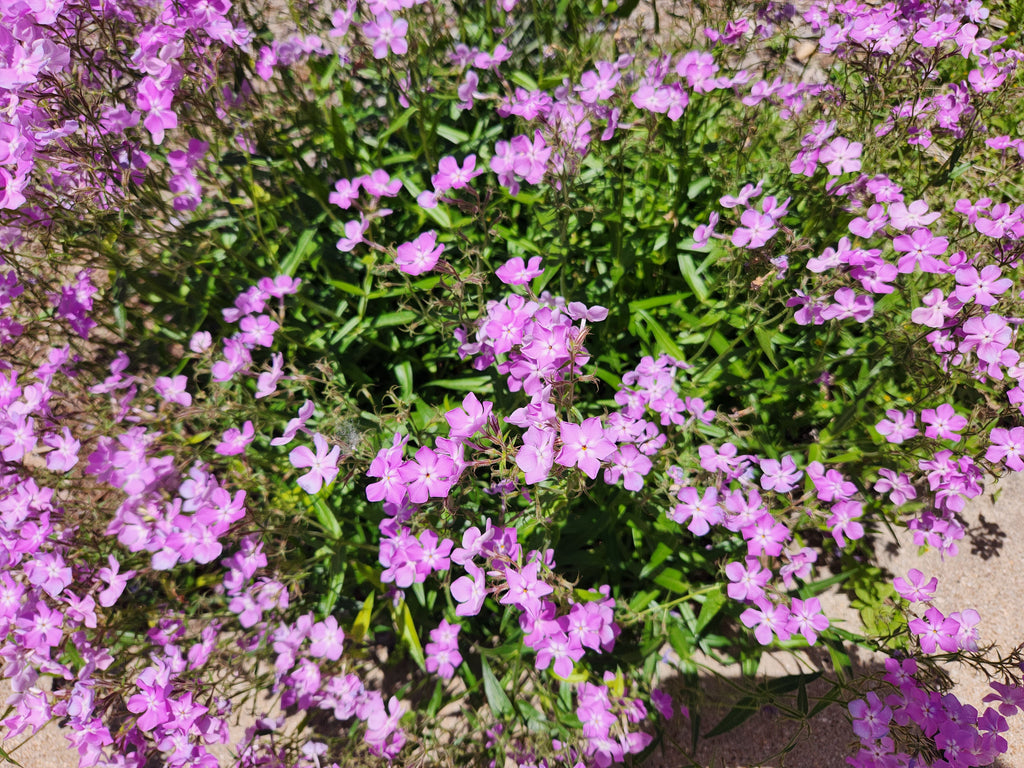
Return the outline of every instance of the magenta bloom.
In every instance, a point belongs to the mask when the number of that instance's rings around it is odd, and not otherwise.
[[[408,27],[408,22],[403,19],[396,19],[389,13],[384,12],[377,15],[374,21],[363,24],[363,31],[367,38],[372,41],[374,58],[381,59],[387,57],[389,50],[398,55],[406,54],[409,46],[405,37]]]
[[[523,285],[528,283],[534,278],[542,274],[543,270],[541,266],[542,257],[537,256],[531,257],[527,265],[521,257],[515,257],[509,260],[496,270],[495,275],[504,283],[510,285]]]
[[[819,161],[825,164],[829,173],[834,176],[838,176],[844,173],[861,170],[860,158],[864,146],[859,142],[851,142],[845,138],[841,136],[835,138],[819,152]]]
[[[553,587],[538,578],[537,574],[540,566],[540,562],[532,561],[517,572],[511,567],[507,568],[505,573],[508,583],[508,590],[501,598],[499,602],[503,604],[512,604],[531,615],[539,614],[541,607],[541,602],[540,598],[553,592]]]
[[[952,404],[942,404],[936,409],[926,409],[922,411],[921,418],[923,423],[927,425],[925,431],[926,436],[935,439],[947,439],[957,443],[960,439],[960,435],[956,433],[968,424],[967,418],[956,414]]]
[[[934,577],[926,583],[924,573],[913,567],[908,573],[908,578],[897,577],[893,580],[895,588],[902,597],[912,603],[917,602],[925,602],[931,600],[938,585],[938,579]]]
[[[456,607],[455,614],[461,616],[474,616],[480,612],[486,595],[486,578],[482,570],[471,562],[466,562],[464,566],[468,575],[455,580],[451,585],[450,590],[452,597],[460,604]]]
[[[915,427],[916,416],[913,412],[905,413],[895,409],[886,410],[887,419],[882,420],[876,425],[876,429],[888,442],[898,444],[917,435],[919,430]]]
[[[437,231],[429,231],[422,234],[413,241],[407,242],[398,246],[395,264],[404,272],[412,276],[416,276],[433,269],[444,249],[444,244],[437,245]]]
[[[324,621],[318,622],[312,626],[310,633],[311,645],[308,653],[315,658],[326,658],[337,661],[343,652],[344,632],[338,625],[337,620],[332,616],[328,616]]]
[[[238,428],[231,428],[225,431],[222,437],[222,441],[215,447],[215,451],[219,454],[225,456],[238,455],[244,453],[247,447],[252,441],[255,435],[254,425],[251,420],[247,420],[240,431]]]
[[[756,608],[749,608],[742,613],[740,617],[743,624],[749,628],[756,626],[754,633],[756,638],[761,645],[770,645],[775,634],[781,640],[786,640],[790,638],[792,633],[790,628],[791,622],[789,609],[782,605],[774,605],[763,598],[756,601]]]
[[[889,733],[889,723],[892,718],[892,710],[881,701],[874,691],[867,693],[867,700],[856,700],[849,703],[848,708],[853,719],[852,728],[855,734],[862,739],[872,740],[886,737]]]
[[[560,432],[562,447],[553,460],[558,464],[569,467],[576,466],[592,479],[596,478],[602,461],[610,456],[615,450],[615,444],[606,438],[600,418],[595,417],[586,420],[580,425],[568,422],[560,422]]]
[[[732,245],[753,249],[765,245],[768,241],[779,229],[774,226],[775,220],[771,215],[760,213],[752,209],[748,209],[743,212],[740,219],[742,226],[734,230],[731,239]]]
[[[998,463],[1005,463],[1007,467],[1015,471],[1024,471],[1024,427],[1014,427],[1010,429],[996,427],[992,429],[989,436],[991,443],[985,455],[986,460]]]
[[[297,468],[309,468],[309,471],[298,479],[298,483],[308,494],[315,494],[319,492],[323,485],[332,483],[338,473],[337,463],[340,456],[340,446],[335,445],[332,449],[328,450],[328,445],[325,437],[318,432],[314,436],[315,455],[307,446],[300,446],[292,450],[289,455],[289,459],[292,465]]]

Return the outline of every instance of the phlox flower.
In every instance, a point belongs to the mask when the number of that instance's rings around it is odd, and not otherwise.
[[[315,405],[312,400],[306,400],[300,408],[296,417],[290,420],[286,426],[284,432],[280,437],[274,438],[270,441],[273,446],[280,446],[285,445],[292,441],[299,430],[304,430],[306,423],[313,414],[315,409]]]
[[[374,197],[392,197],[397,196],[402,187],[402,182],[398,179],[392,180],[388,172],[379,167],[368,174],[353,180],[353,184],[359,184],[370,195]]]
[[[864,537],[864,529],[857,519],[863,515],[862,503],[851,500],[842,500],[833,504],[831,508],[832,513],[826,523],[832,527],[832,534],[838,547],[844,547],[846,543],[844,536],[854,540]]]
[[[404,243],[398,246],[395,264],[404,272],[412,276],[416,276],[433,269],[444,249],[444,244],[437,245],[437,232],[432,230],[422,234],[413,241]]]
[[[535,484],[543,481],[548,478],[554,461],[555,454],[554,447],[555,433],[551,430],[530,426],[524,434],[523,443],[516,455],[515,460],[517,467],[525,473],[524,481],[528,484]]]
[[[451,679],[454,675],[455,668],[462,663],[462,657],[458,649],[458,634],[461,629],[461,624],[450,624],[443,619],[438,627],[430,631],[431,642],[423,646],[426,655],[425,664],[428,672],[435,672],[443,679]]]
[[[924,618],[915,618],[908,623],[909,631],[917,635],[922,649],[926,653],[934,653],[938,647],[948,653],[954,653],[959,649],[956,637],[960,629],[960,624],[956,620],[944,616],[937,608],[931,608],[926,611]]]
[[[773,490],[779,493],[787,493],[791,491],[804,473],[797,468],[794,459],[787,454],[781,461],[773,459],[762,459],[759,464],[762,473],[760,484],[763,490]]]
[[[895,577],[893,584],[900,596],[912,603],[919,602],[926,602],[931,600],[938,585],[938,580],[935,576],[925,584],[925,575],[919,569],[913,568],[909,570],[907,578]]]
[[[427,446],[422,446],[416,451],[415,459],[404,463],[399,470],[399,474],[406,487],[409,498],[412,502],[418,504],[426,502],[430,498],[444,498],[448,493],[455,479],[455,468],[452,459],[436,452]]]
[[[935,439],[944,439],[956,442],[960,441],[960,435],[956,433],[968,424],[967,418],[956,414],[952,405],[943,403],[935,409],[924,409],[921,414],[922,422],[927,425],[925,431],[926,436]]]
[[[44,436],[43,442],[53,450],[46,454],[47,469],[56,472],[68,472],[78,463],[78,454],[82,444],[73,436],[68,427],[64,426],[61,435],[50,433]]]
[[[632,491],[639,491],[643,487],[645,475],[649,473],[653,465],[649,458],[641,453],[636,446],[628,443],[618,447],[616,451],[610,455],[609,460],[611,466],[605,469],[604,476],[604,481],[609,484],[614,484],[622,477],[624,489]]]
[[[867,695],[866,699],[855,700],[849,703],[848,708],[853,720],[853,732],[863,740],[881,739],[889,734],[889,724],[892,719],[892,710],[882,702],[875,692],[871,691]]]
[[[274,353],[271,358],[271,370],[260,373],[257,379],[257,388],[254,396],[258,399],[272,395],[276,390],[277,385],[283,376],[283,353]]]
[[[765,245],[778,230],[774,225],[775,221],[770,215],[761,213],[749,208],[743,212],[740,219],[742,226],[735,229],[731,238],[733,245],[750,249],[754,249]]]
[[[539,255],[529,258],[529,263],[525,264],[521,257],[513,257],[496,270],[495,274],[502,283],[509,285],[525,285],[543,273],[542,259]]]
[[[970,317],[963,325],[964,338],[959,345],[960,352],[967,352],[973,350],[979,359],[990,364],[998,362],[1003,352],[1011,343],[1013,336],[1012,329],[1006,320],[997,314],[991,313],[981,317]]]
[[[724,515],[718,503],[718,493],[716,488],[707,488],[701,496],[696,488],[688,487],[679,490],[677,494],[680,503],[676,504],[667,514],[670,519],[680,524],[689,520],[688,529],[697,536],[705,536],[710,530],[710,526],[722,523],[724,519]]]
[[[339,627],[336,618],[330,615],[324,620],[313,625],[310,631],[311,646],[308,653],[315,658],[325,658],[335,661],[339,659],[343,651],[343,644],[345,637],[344,631]]]
[[[912,411],[907,413],[894,409],[886,410],[887,418],[879,422],[876,426],[876,431],[886,438],[887,442],[898,444],[917,435],[919,431],[915,426],[916,414]]]
[[[835,138],[826,146],[822,148],[819,154],[819,161],[825,164],[830,175],[838,176],[844,173],[857,171],[861,169],[860,158],[863,146],[860,142],[851,142],[845,138],[841,136]]]
[[[897,507],[917,497],[916,490],[906,473],[897,473],[886,468],[879,468],[880,477],[873,486],[874,490],[880,493],[889,493],[890,501]]]
[[[255,435],[254,425],[251,420],[247,420],[241,429],[235,428],[231,428],[225,431],[219,444],[215,447],[215,451],[219,454],[225,456],[238,455],[244,453],[247,447],[252,441]]]
[[[1024,471],[1024,427],[1014,427],[1010,429],[998,427],[992,429],[989,435],[990,443],[985,456],[986,460],[997,463],[1003,463],[1014,471]]]
[[[763,598],[755,601],[755,607],[746,609],[740,616],[742,623],[749,628],[756,626],[754,633],[756,638],[761,645],[769,645],[775,635],[782,641],[788,640],[792,635],[790,612],[784,605],[775,605]]]
[[[313,437],[316,450],[316,455],[307,446],[300,446],[293,449],[288,456],[290,461],[294,468],[309,468],[309,471],[298,479],[298,484],[309,494],[317,494],[325,484],[329,485],[336,477],[338,473],[337,463],[340,456],[340,446],[336,445],[329,450],[326,438],[321,433],[315,433]]]
[[[471,562],[467,562],[463,565],[468,575],[458,578],[451,584],[450,591],[452,596],[459,604],[455,610],[456,615],[463,616],[474,616],[479,613],[487,593],[486,584],[486,578],[483,571]]]
[[[569,467],[576,466],[592,479],[596,478],[602,461],[608,458],[615,450],[615,444],[606,438],[600,418],[594,417],[585,420],[582,425],[566,422],[560,422],[560,434],[562,447],[554,458],[555,463]]]
[[[448,411],[445,416],[450,428],[449,435],[454,438],[470,437],[483,428],[491,417],[493,405],[490,401],[480,401],[475,394],[471,392],[464,399],[461,407]]]
[[[1013,285],[1013,279],[1001,277],[1001,268],[996,265],[989,265],[982,268],[980,272],[974,267],[962,267],[956,271],[955,278],[958,285],[955,291],[956,297],[960,302],[967,303],[973,300],[977,304],[987,307],[993,306],[997,301],[996,296],[1010,289]]]
[[[187,407],[191,405],[192,399],[190,394],[186,392],[187,378],[184,374],[173,377],[161,377],[157,378],[154,384],[154,389],[162,398],[168,402],[175,403]]]
[[[822,632],[830,626],[829,620],[822,612],[819,599],[813,597],[806,600],[802,600],[798,598],[793,598],[790,606],[791,618],[791,628],[793,632],[803,635],[809,645],[815,645],[817,637],[817,633]]]
[[[397,55],[405,54],[409,48],[405,36],[408,29],[408,22],[403,19],[396,19],[389,13],[384,12],[377,15],[374,21],[365,23],[362,28],[365,35],[372,43],[374,59],[382,59],[387,57],[389,51]]]
[[[580,100],[587,104],[592,104],[609,99],[613,95],[615,88],[621,77],[620,73],[613,62],[599,61],[595,63],[596,70],[588,70],[582,74],[580,84],[575,89],[580,95]]]
[[[328,201],[344,210],[348,210],[358,197],[361,183],[359,179],[352,181],[348,179],[340,179],[335,184],[335,191],[330,193],[328,197]]]
[[[755,558],[747,557],[744,564],[737,562],[729,562],[725,568],[725,573],[730,582],[727,587],[727,593],[729,597],[735,600],[751,602],[764,596],[764,588],[772,575],[770,570],[761,568],[759,561]]]
[[[467,187],[472,179],[485,172],[482,168],[476,169],[476,155],[470,154],[464,160],[461,167],[458,162],[452,155],[441,158],[438,165],[438,172],[432,176],[431,180],[435,193],[440,193],[452,189],[461,189]]]
[[[337,241],[337,249],[342,252],[350,252],[360,243],[365,242],[364,235],[367,231],[369,226],[369,221],[362,216],[357,220],[353,220],[349,221],[344,224],[344,236]]]
[[[535,667],[540,670],[546,669],[550,666],[555,674],[562,678],[567,678],[573,673],[574,663],[585,655],[584,649],[570,638],[563,632],[557,631],[545,636],[543,640],[536,646],[537,656],[535,662]]]

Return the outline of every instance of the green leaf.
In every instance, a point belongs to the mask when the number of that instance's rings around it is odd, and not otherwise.
[[[464,144],[468,142],[470,138],[469,134],[450,126],[444,125],[437,125],[436,130],[437,134],[443,138],[454,144]]]
[[[705,734],[703,738],[711,738],[728,732],[740,726],[760,710],[757,698],[749,695],[740,699],[737,703],[719,722],[712,730]]]
[[[687,594],[690,590],[690,586],[682,580],[682,573],[678,569],[672,568],[667,568],[654,579],[654,583],[670,591],[680,594]]]
[[[678,254],[678,261],[682,274],[688,285],[697,297],[702,303],[706,302],[710,294],[706,284],[700,276],[693,261],[692,256],[687,252],[682,252]]]
[[[418,106],[409,106],[398,117],[394,119],[384,132],[376,139],[382,144],[387,141],[388,137],[396,131],[399,131],[407,125],[412,117],[421,110]]]
[[[441,379],[428,382],[422,386],[429,387],[439,387],[461,392],[467,392],[471,391],[480,394],[492,394],[492,384],[490,376],[480,376],[478,377],[469,377],[462,379]]]
[[[654,553],[651,556],[648,562],[641,571],[640,576],[641,579],[645,578],[651,573],[655,571],[674,551],[664,541],[658,543]]]
[[[303,231],[293,248],[281,263],[279,268],[279,272],[293,277],[297,268],[315,248],[315,244],[313,240],[318,230],[314,227],[310,227]]]
[[[481,660],[485,695],[492,711],[500,718],[505,718],[514,714],[514,709],[512,704],[490,667],[486,657],[482,655]]]
[[[635,313],[637,317],[641,318],[646,326],[651,332],[662,349],[670,355],[678,360],[685,360],[685,355],[672,338],[667,330],[645,310],[639,310]]]
[[[810,673],[803,673],[788,675],[771,680],[765,685],[765,689],[769,692],[776,695],[781,695],[790,692],[808,684],[818,679],[823,674],[822,670]]]
[[[317,518],[326,533],[334,540],[341,538],[341,529],[340,524],[333,512],[327,504],[323,497],[319,496],[314,497],[313,508]]]
[[[348,634],[348,639],[357,645],[367,636],[374,607],[374,594],[370,593],[364,602],[362,607],[356,617]]]
[[[407,603],[403,603],[401,608],[402,614],[401,631],[400,636],[405,642],[409,651],[410,655],[420,668],[425,671],[425,659],[424,652],[417,633],[414,621]]]
[[[754,333],[759,345],[774,367],[778,369],[778,363],[775,356],[773,342],[774,333],[767,330],[759,326],[754,326]]]
[[[440,709],[443,698],[444,685],[441,679],[438,679],[436,683],[435,688],[426,708],[426,713],[428,718],[432,718],[437,714]]]
[[[701,607],[696,624],[696,629],[697,633],[702,632],[720,611],[727,601],[726,594],[719,589],[706,595],[704,602]]]

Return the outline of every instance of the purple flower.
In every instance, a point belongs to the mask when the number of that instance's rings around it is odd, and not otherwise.
[[[731,238],[732,245],[753,249],[765,245],[768,241],[779,229],[775,226],[775,220],[768,214],[759,213],[749,208],[743,212],[740,219],[742,226],[735,229]]]
[[[240,431],[238,428],[231,428],[225,431],[219,444],[215,447],[215,451],[219,454],[225,456],[238,455],[243,453],[254,438],[255,434],[254,426],[251,420],[247,420]]]
[[[560,423],[560,434],[562,446],[554,460],[558,464],[569,467],[577,466],[591,479],[596,478],[602,461],[610,456],[615,450],[615,444],[606,438],[600,418],[595,417],[586,420],[580,425],[564,421]]]
[[[844,173],[861,170],[860,158],[863,146],[860,142],[851,142],[840,135],[834,139],[819,152],[819,161],[825,164],[831,176],[838,176]]]
[[[422,234],[413,241],[404,243],[398,246],[395,264],[404,272],[412,276],[416,276],[433,269],[444,249],[444,244],[437,245],[437,231],[429,231]]]
[[[154,389],[162,398],[168,402],[176,403],[186,407],[190,406],[192,402],[191,395],[186,392],[188,378],[184,375],[179,375],[172,378],[168,377],[161,377],[157,378],[154,384]]]
[[[896,589],[902,597],[912,603],[919,602],[926,602],[931,600],[939,582],[935,576],[926,584],[924,573],[913,567],[908,573],[908,578],[896,577],[893,582]]]
[[[510,285],[524,285],[543,273],[541,256],[530,257],[528,266],[521,257],[515,257],[509,260],[496,270],[495,274],[502,283]]]
[[[336,661],[341,657],[345,635],[343,631],[338,625],[337,620],[332,616],[328,616],[324,621],[318,622],[312,626],[310,633],[311,645],[308,653],[315,658],[325,658]]]
[[[405,54],[409,48],[405,37],[408,27],[408,22],[403,19],[395,19],[390,13],[384,12],[377,15],[374,21],[365,23],[363,27],[363,31],[367,38],[372,42],[374,59],[382,59],[387,57],[389,50],[398,55]]]
[[[480,612],[486,595],[486,578],[483,571],[471,562],[466,562],[464,566],[468,575],[458,578],[451,585],[450,590],[452,597],[460,604],[456,607],[455,614],[461,616],[475,616]]]
[[[298,484],[309,494],[317,494],[325,484],[329,485],[334,480],[338,473],[337,463],[340,456],[340,446],[336,445],[329,451],[326,438],[318,432],[313,436],[316,455],[307,446],[300,446],[292,450],[289,455],[289,459],[294,468],[309,468],[309,471],[298,479]]]

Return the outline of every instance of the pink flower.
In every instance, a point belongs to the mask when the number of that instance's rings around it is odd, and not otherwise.
[[[819,161],[826,164],[829,173],[834,176],[838,176],[844,173],[861,170],[860,158],[863,146],[860,142],[851,142],[840,135],[834,139],[819,152]]]
[[[191,395],[186,392],[187,378],[185,375],[178,375],[173,378],[167,377],[161,377],[157,378],[154,384],[154,389],[162,398],[168,402],[179,404],[186,407],[190,406],[192,402]]]
[[[388,12],[378,14],[373,22],[368,22],[363,25],[363,31],[367,38],[372,42],[374,59],[382,59],[387,57],[389,50],[398,55],[405,54],[409,48],[405,37],[408,27],[408,22],[403,19],[396,19]]]
[[[404,243],[398,246],[395,264],[404,272],[412,276],[416,276],[433,269],[444,249],[444,245],[436,244],[437,236],[437,231],[429,231],[422,234],[413,241]]]
[[[254,426],[251,420],[247,420],[240,431],[238,428],[231,428],[225,431],[219,444],[215,447],[215,451],[219,454],[225,456],[238,455],[244,453],[247,447],[253,441],[255,433]]]
[[[524,285],[543,273],[541,256],[530,257],[528,266],[521,257],[515,257],[509,260],[496,270],[495,274],[502,283],[510,285]]]
[[[919,430],[914,426],[916,421],[916,414],[912,412],[906,413],[893,409],[885,411],[887,418],[879,422],[876,426],[878,433],[885,437],[888,442],[898,444],[917,435]]]
[[[335,445],[332,449],[328,450],[328,445],[325,437],[319,433],[314,433],[315,456],[307,446],[300,446],[292,450],[289,455],[289,459],[292,465],[297,468],[309,468],[310,471],[300,477],[297,482],[308,494],[317,494],[325,484],[330,484],[336,477],[338,473],[337,463],[340,456],[340,446]]]
[[[479,613],[486,595],[486,578],[482,570],[471,562],[466,562],[464,566],[468,575],[455,580],[451,585],[450,590],[452,597],[460,604],[456,607],[455,614],[461,616],[473,616]]]
[[[561,421],[560,432],[562,447],[553,460],[558,464],[569,467],[576,466],[592,479],[596,478],[601,462],[615,452],[615,444],[606,438],[600,418],[586,419],[582,425]]]
[[[935,439],[946,439],[957,443],[961,436],[955,433],[964,428],[968,422],[967,418],[956,414],[952,404],[942,404],[936,409],[926,409],[922,411],[921,418],[923,423],[927,425],[925,431],[926,436]]]
[[[748,208],[743,213],[740,219],[742,226],[735,229],[731,238],[733,245],[750,249],[758,248],[766,244],[771,237],[777,232],[778,228],[774,226],[775,220],[769,214],[763,214]]]

